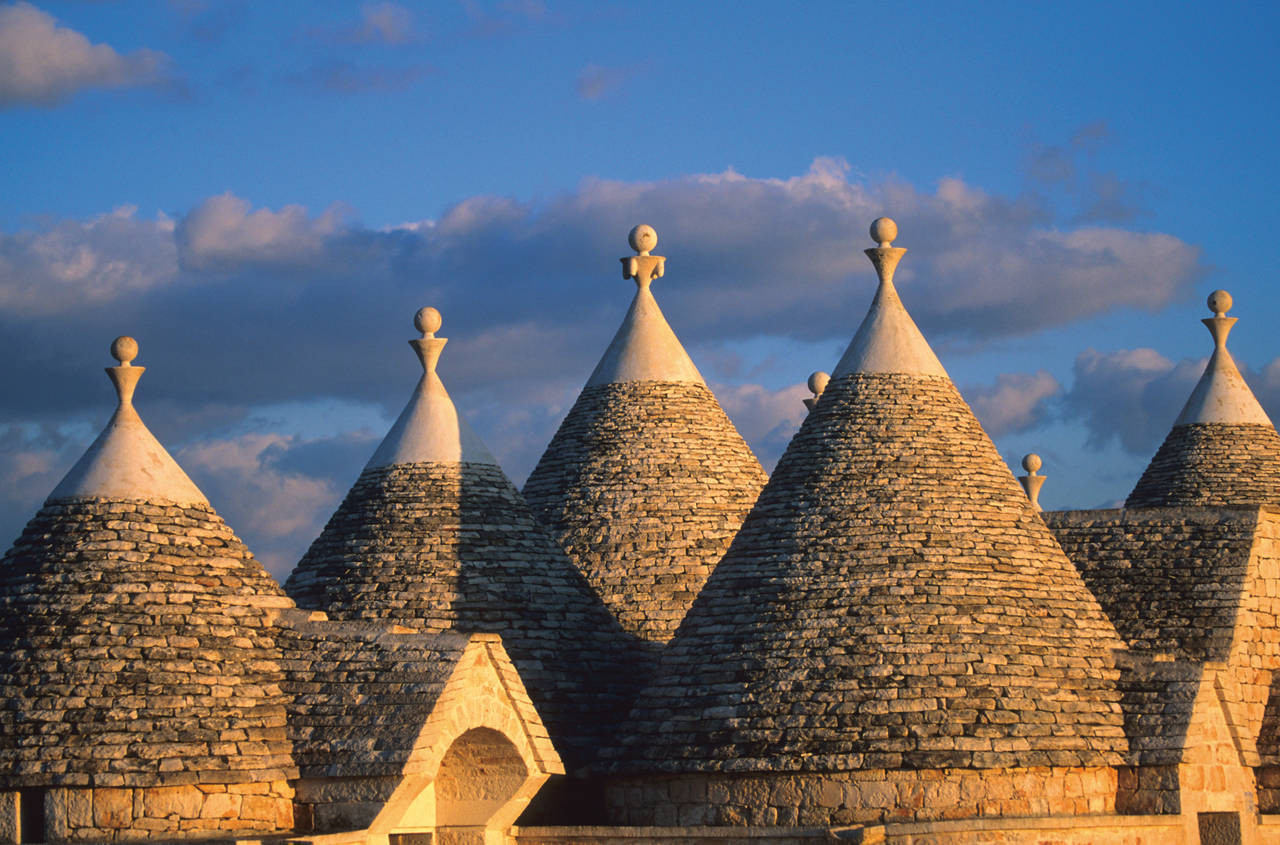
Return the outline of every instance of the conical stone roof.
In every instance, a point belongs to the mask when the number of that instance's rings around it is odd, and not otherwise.
[[[562,545],[626,631],[654,643],[669,640],[753,504],[768,477],[707,386],[667,322],[651,292],[650,283],[664,274],[665,258],[649,254],[657,240],[651,227],[637,226],[630,240],[639,255],[623,259],[624,277],[635,279],[638,290],[621,327],[522,489],[534,513]]]
[[[570,770],[593,756],[603,734],[622,717],[637,673],[629,663],[640,656],[564,553],[535,520],[523,498],[459,414],[434,369],[446,339],[433,336],[441,321],[435,309],[422,309],[415,321],[425,337],[410,342],[420,354],[425,372],[407,407],[328,523],[291,574],[284,588],[302,607],[325,610],[333,620],[390,620],[428,632],[498,633]]]
[[[120,394],[120,405],[104,432],[52,493],[0,565],[0,780],[7,786],[161,786],[185,784],[281,781],[297,776],[285,730],[286,708],[272,618],[292,603],[143,424],[132,405],[133,390],[144,369],[130,365],[138,346],[129,338],[119,338],[111,349],[122,365],[107,369]]]
[[[1214,317],[1203,320],[1213,336],[1216,346],[1203,374],[1171,430],[1126,501],[1126,507],[1198,506],[1280,504],[1280,436],[1247,384],[1226,347],[1227,337],[1237,318],[1224,316],[1233,303],[1227,291],[1215,291],[1208,299]]]
[[[1114,630],[1014,479],[900,302],[892,283],[892,269],[904,251],[888,245],[897,228],[882,218],[871,230],[882,247],[867,251],[881,272],[881,288],[856,337],[781,460],[753,510],[662,656],[654,681],[640,696],[617,754],[618,772],[836,772],[869,769],[1115,765],[1125,746],[1112,650],[1123,648]]]

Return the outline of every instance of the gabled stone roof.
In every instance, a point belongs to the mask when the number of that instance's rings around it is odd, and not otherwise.
[[[482,652],[493,662],[499,692],[520,719],[542,767],[563,771],[539,718],[496,634],[420,633],[383,622],[369,623],[306,619],[303,612],[294,611],[282,617],[280,637],[284,671],[283,689],[289,696],[289,732],[302,778],[390,777],[422,770],[444,753],[431,742],[452,739],[446,728],[457,728],[456,717],[442,700],[449,682],[473,668],[464,664],[470,649],[472,659],[480,659]],[[493,704],[473,683],[456,691],[477,709]]]
[[[1174,425],[1126,501],[1128,508],[1155,507],[1280,504],[1280,436],[1243,378],[1226,347],[1226,339],[1236,319],[1224,315],[1231,307],[1231,297],[1224,291],[1215,291],[1208,300],[1215,317],[1203,320],[1213,336],[1216,346],[1203,374]]]
[[[655,642],[668,641],[734,535],[768,477],[699,374],[651,295],[650,282],[662,275],[666,259],[648,254],[657,241],[649,226],[633,229],[632,245],[641,254],[624,260],[624,276],[636,279],[638,292],[620,329],[522,489],[534,513],[569,554],[628,634]],[[651,240],[637,241],[636,231]]]
[[[286,710],[273,616],[292,603],[146,429],[129,402],[141,368],[128,366],[137,345],[122,337],[113,348],[126,365],[108,370],[121,393],[121,406],[104,433],[34,517],[0,565],[0,780],[9,787],[51,785],[143,786],[283,780],[297,775],[285,730]],[[104,471],[108,457],[117,471]]]
[[[592,756],[601,736],[621,717],[639,673],[641,657],[563,552],[536,521],[519,493],[495,462],[455,459],[419,460],[382,465],[372,460],[288,579],[285,589],[302,607],[324,610],[335,620],[388,620],[425,632],[483,632],[499,634],[570,769]],[[457,415],[441,384],[434,402],[447,402],[450,416]],[[423,439],[437,440],[436,433],[424,429]]]
[[[850,350],[880,348],[884,353],[837,371],[790,445],[736,538],[665,651],[653,682],[639,698],[618,753],[620,771],[847,771],[852,769],[1111,765],[1119,761],[1125,746],[1113,650],[1123,647],[1111,625],[1022,492],[949,378],[936,372],[910,331],[880,341],[862,335],[899,322],[876,311],[897,300],[881,291]],[[899,250],[888,245],[889,235],[871,255],[888,287]],[[872,232],[883,236],[888,226],[880,220]]]
[[[446,633],[428,636],[399,633],[384,623],[349,623],[289,619],[282,627],[284,688],[290,697],[289,731],[301,777],[371,777],[400,775],[415,749],[419,734],[469,642],[467,635]]]

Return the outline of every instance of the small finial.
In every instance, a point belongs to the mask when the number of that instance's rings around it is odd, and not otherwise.
[[[657,245],[657,236],[656,231],[652,226],[645,224],[639,224],[632,228],[628,236],[629,245],[639,256],[648,256]]]
[[[637,255],[621,258],[624,279],[634,279],[637,285],[642,288],[650,284],[654,279],[662,277],[665,271],[665,257],[650,254],[657,244],[657,234],[653,227],[646,224],[639,224],[629,232],[628,242]]]
[[[1031,453],[1024,456],[1021,463],[1023,468],[1028,474],[1023,476],[1019,476],[1018,480],[1023,488],[1032,506],[1038,511],[1042,509],[1038,501],[1038,497],[1046,476],[1039,475],[1038,471],[1042,466],[1042,461],[1039,455]]]
[[[420,339],[413,339],[408,342],[414,349],[426,373],[433,374],[447,339],[437,338],[435,334],[442,326],[442,314],[437,308],[427,306],[420,309],[414,314],[414,327],[423,334]]]
[[[821,396],[825,390],[830,380],[829,374],[822,371],[815,371],[808,377],[807,384],[808,388],[813,395],[812,398],[803,399],[804,404],[809,411],[813,410]]]
[[[898,235],[898,228],[896,222],[888,217],[881,217],[874,220],[870,227],[870,235],[880,248],[890,247]]]
[[[110,354],[124,367],[132,366],[131,362],[136,358],[139,350],[138,343],[134,338],[127,336],[120,336],[113,341],[110,348]]]
[[[1231,329],[1237,321],[1237,318],[1226,316],[1226,312],[1230,310],[1233,304],[1233,300],[1230,294],[1224,290],[1214,290],[1207,299],[1207,304],[1214,316],[1202,320],[1210,332],[1215,344],[1215,348],[1219,350],[1225,350],[1228,337]]]
[[[870,227],[870,234],[878,246],[864,250],[876,269],[881,285],[892,291],[893,275],[899,262],[907,250],[900,247],[892,247],[892,242],[898,235],[898,226],[891,218],[881,217],[874,220]]]
[[[1210,294],[1207,300],[1207,304],[1214,317],[1224,317],[1228,311],[1232,308],[1233,302],[1231,295],[1227,291],[1219,289]]]
[[[442,314],[437,308],[427,306],[420,309],[414,315],[414,325],[417,330],[422,332],[423,338],[435,338],[435,332],[442,327]]]

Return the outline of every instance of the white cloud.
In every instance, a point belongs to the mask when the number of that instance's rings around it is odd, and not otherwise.
[[[1090,348],[1079,355],[1073,365],[1074,383],[1064,396],[1064,406],[1068,414],[1081,420],[1087,427],[1089,444],[1099,449],[1115,438],[1128,452],[1138,455],[1152,455],[1167,434],[1203,371],[1207,359],[1184,360],[1176,364],[1153,349],[1139,348],[1102,353]]]
[[[1005,373],[997,375],[994,385],[966,387],[962,392],[989,436],[998,437],[1007,433],[1026,431],[1048,421],[1052,409],[1048,401],[1059,393],[1060,385],[1056,378],[1045,370],[1034,373]]]
[[[145,49],[122,55],[107,44],[93,44],[81,33],[59,25],[54,17],[26,2],[0,7],[0,107],[23,104],[52,105],[83,89],[95,87],[118,87],[150,84],[160,81],[168,59],[163,53]]]
[[[97,305],[171,284],[178,275],[177,253],[173,240],[173,222],[163,216],[151,221],[137,219],[135,207],[125,206],[85,222],[61,221],[38,232],[0,233],[0,311],[21,315],[51,314],[87,305]]]
[[[402,6],[388,2],[362,4],[360,21],[350,31],[351,40],[360,43],[402,44],[412,42],[416,37],[412,14]]]
[[[342,225],[341,209],[335,205],[313,219],[302,206],[289,205],[276,212],[266,209],[251,210],[249,202],[228,192],[208,198],[183,218],[176,232],[183,266],[193,270],[236,270],[255,265],[307,265],[321,260],[326,238],[335,234]]]
[[[719,384],[713,386],[713,392],[739,432],[752,448],[767,473],[771,471],[808,412],[802,400],[813,397],[803,382],[777,390],[771,390],[757,384]]]
[[[300,438],[273,433],[252,433],[225,439],[206,439],[187,445],[174,456],[199,485],[223,518],[239,533],[252,542],[249,547],[278,579],[283,579],[296,562],[300,550],[316,537],[345,492],[332,478],[310,475],[281,467],[280,463],[290,450],[305,444]]]

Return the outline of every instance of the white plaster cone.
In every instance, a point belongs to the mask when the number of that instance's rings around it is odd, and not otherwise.
[[[706,383],[666,320],[651,292],[649,282],[638,283],[638,289],[626,317],[588,381],[587,386],[644,381],[664,381]]]
[[[98,437],[51,493],[49,499],[90,498],[132,500],[183,505],[195,504],[208,505],[207,499],[145,425],[132,404],[132,395],[145,367],[135,367],[125,361],[122,366],[106,369],[119,394],[119,404],[112,418]],[[123,338],[113,344],[113,354],[120,345]],[[137,353],[135,343],[128,358]]]
[[[367,464],[365,469],[413,463],[475,463],[497,465],[496,461],[479,437],[459,414],[445,387],[434,370],[447,339],[427,335],[423,339],[409,341],[422,361],[424,373],[406,406]]]
[[[947,377],[947,373],[902,303],[893,284],[893,271],[905,248],[886,247],[866,250],[880,274],[880,283],[870,308],[851,342],[831,376],[832,380],[853,373],[887,373]]]
[[[1255,424],[1273,425],[1271,421],[1248,386],[1225,345],[1227,335],[1236,318],[1218,316],[1203,321],[1209,328],[1215,339],[1215,349],[1200,379],[1174,425],[1204,423]]]

